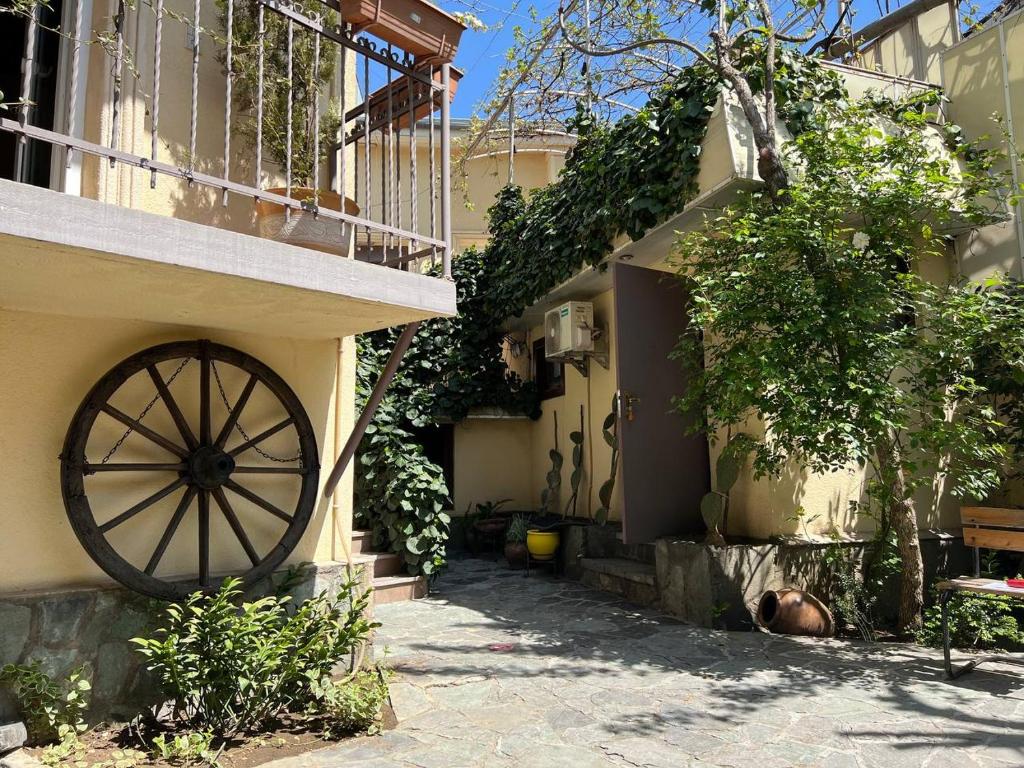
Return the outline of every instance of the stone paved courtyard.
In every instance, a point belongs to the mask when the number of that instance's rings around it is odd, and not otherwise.
[[[381,606],[379,647],[387,646],[396,677],[391,691],[400,725],[394,730],[275,764],[275,768],[359,765],[364,768],[419,767],[425,768],[591,766],[827,766],[831,768],[919,766],[1024,766],[1024,677],[993,665],[952,683],[943,679],[940,655],[914,647],[794,639],[757,633],[726,633],[688,626],[570,582],[535,573],[529,578],[480,559],[455,562],[428,600]]]

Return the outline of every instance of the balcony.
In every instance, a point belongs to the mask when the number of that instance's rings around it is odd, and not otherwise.
[[[54,0],[21,14],[0,14],[0,34],[13,44],[0,59],[0,90],[8,106],[0,116],[0,307],[25,311],[144,320],[295,337],[342,336],[455,312],[455,291],[450,279],[450,104],[458,74],[450,66],[463,26],[424,0],[154,0],[149,4],[112,0]],[[428,144],[427,152],[407,151]]]

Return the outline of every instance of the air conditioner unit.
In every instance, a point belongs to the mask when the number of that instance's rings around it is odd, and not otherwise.
[[[546,312],[545,317],[545,358],[559,358],[594,351],[594,341],[593,332],[594,328],[593,307],[592,302],[570,301]]]

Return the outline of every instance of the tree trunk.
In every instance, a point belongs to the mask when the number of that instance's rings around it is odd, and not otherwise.
[[[897,547],[902,563],[898,612],[898,629],[904,632],[919,630],[922,624],[924,574],[915,506],[908,492],[905,475],[893,440],[889,444],[879,448],[877,453],[883,481],[888,487],[888,498],[884,506],[884,511],[896,535]]]

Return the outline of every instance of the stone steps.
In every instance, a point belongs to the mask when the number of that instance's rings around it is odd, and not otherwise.
[[[656,570],[653,564],[622,558],[588,558],[580,559],[582,583],[600,590],[620,595],[627,600],[642,606],[654,606],[660,601],[656,577]]]
[[[372,532],[364,530],[352,530],[352,563],[363,565],[369,569],[372,575],[373,599],[375,605],[418,599],[427,596],[427,583],[424,577],[409,576],[404,571],[402,560],[397,554],[376,552],[372,551],[373,544]]]

